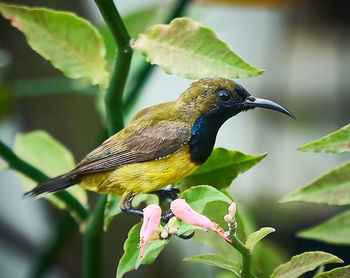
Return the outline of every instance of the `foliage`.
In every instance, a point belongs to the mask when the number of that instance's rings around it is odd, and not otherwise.
[[[309,271],[313,270],[319,266],[326,264],[333,263],[342,263],[343,261],[337,257],[328,253],[322,252],[306,252],[302,254],[295,256],[288,262],[280,266],[272,273],[271,278],[289,278],[298,277],[303,274]]]
[[[12,25],[24,33],[30,47],[52,63],[52,65],[63,72],[67,77],[74,78],[86,78],[94,84],[106,85],[108,81],[108,76],[105,70],[105,48],[101,36],[95,27],[86,20],[77,16],[72,13],[56,11],[43,8],[30,8],[22,6],[4,4],[0,2],[0,11],[4,17],[11,21]],[[85,41],[89,43],[81,43]]]
[[[122,19],[111,0],[95,0],[110,30],[102,27],[100,31],[89,22],[72,13],[0,3],[0,13],[24,34],[30,47],[69,78],[84,78],[92,84],[100,86],[100,92],[94,88],[100,98],[106,96],[104,106],[107,114],[116,117],[108,120],[107,125],[110,132],[122,127],[122,110],[111,112],[122,105],[124,86],[128,76],[131,57],[128,30],[136,40],[132,42],[132,48],[146,57],[147,62],[158,65],[167,72],[191,79],[202,77],[217,77],[240,78],[260,75],[264,72],[249,64],[231,50],[227,44],[218,38],[214,31],[189,18],[176,18],[169,24],[157,24],[149,28],[146,34],[140,34],[145,26],[157,20],[158,12],[153,8],[139,11]],[[181,195],[196,212],[202,213],[220,226],[227,228],[232,243],[228,244],[215,233],[177,220],[177,236],[196,230],[194,239],[197,243],[211,247],[216,253],[193,256],[183,260],[211,265],[230,271],[230,277],[255,277],[256,265],[260,265],[260,273],[269,274],[275,268],[271,277],[296,277],[321,265],[342,260],[330,254],[321,252],[309,252],[293,257],[288,263],[277,266],[281,262],[273,257],[274,251],[266,242],[259,242],[275,229],[268,227],[259,229],[247,227],[247,218],[242,208],[223,220],[229,205],[234,200],[227,190],[237,176],[247,171],[263,159],[267,154],[251,155],[218,147],[212,153],[207,162],[191,175],[175,183],[181,190]],[[33,188],[38,180],[29,179],[24,169],[31,169],[48,176],[55,176],[71,170],[75,165],[72,153],[43,130],[28,133],[17,135],[13,151],[0,141],[0,154],[11,168],[19,172],[21,184],[26,190]],[[94,212],[89,212],[90,221],[83,230],[84,266],[84,277],[100,277],[102,231],[120,211],[118,196],[101,196]],[[349,163],[346,163],[302,189],[286,197],[283,201],[302,200],[337,205],[349,204]],[[142,264],[151,264],[170,241],[171,236],[153,241],[146,248],[145,255],[140,261],[138,245],[141,223],[137,223],[130,231],[124,245],[124,253],[117,267],[117,278]],[[348,211],[315,228],[299,234],[302,236],[345,244],[350,244],[345,238],[349,228],[349,212]],[[300,148],[307,151],[340,152],[349,151],[349,125],[332,135]],[[88,207],[86,190],[76,186],[68,190],[70,198],[60,199],[57,194],[46,197],[61,209],[69,209],[74,216],[76,208],[70,204],[77,201],[84,209]],[[316,275],[316,277],[338,277],[349,272],[348,266]],[[158,199],[153,195],[142,195],[133,205],[159,203]],[[129,84],[143,79],[133,72],[137,66],[137,62],[132,66]],[[179,7],[185,7],[186,1],[180,1]],[[86,93],[87,86],[84,82],[84,89],[79,91]],[[114,63],[116,50],[118,54],[117,63]],[[73,88],[77,83],[68,82]],[[251,260],[252,253],[256,256]]]
[[[344,206],[350,204],[350,161],[349,161],[331,170],[319,178],[307,185],[299,189],[283,198],[281,202],[300,201],[325,204],[325,205]],[[349,210],[337,215],[331,219],[317,226],[301,232],[298,235],[302,237],[320,240],[328,243],[339,244],[350,244],[349,236],[350,211]],[[350,124],[339,130],[312,142],[299,147],[299,150],[330,153],[334,153],[349,152],[350,140]]]
[[[70,151],[44,131],[35,131],[23,134],[18,134],[15,139],[14,150],[17,155],[37,168],[49,176],[52,177],[65,173],[71,170],[75,167],[74,159]],[[69,192],[81,203],[85,206],[87,206],[87,194],[84,189],[77,185],[68,189]],[[25,191],[30,191],[37,183],[20,173],[18,173],[21,185]],[[61,209],[67,209],[67,204],[58,199],[55,195],[49,195],[45,197],[52,202],[56,206]]]
[[[202,77],[217,77],[238,78],[256,76],[262,74],[262,71],[252,66],[243,60],[230,49],[227,44],[220,40],[215,33],[211,29],[202,26],[197,22],[188,18],[176,18],[168,25],[156,25],[147,30],[146,35],[142,34],[139,36],[132,46],[136,50],[140,51],[146,58],[149,63],[160,65],[165,72],[179,75],[191,79],[196,79]]]

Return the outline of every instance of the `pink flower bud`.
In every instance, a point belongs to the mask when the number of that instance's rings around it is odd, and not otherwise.
[[[179,227],[175,226],[173,228],[172,226],[169,230],[169,233],[172,234],[176,234],[177,230],[178,232]]]
[[[190,224],[203,227],[214,231],[222,237],[229,242],[231,242],[224,234],[222,230],[223,229],[220,229],[219,225],[211,221],[210,220],[210,219],[203,215],[198,213],[192,209],[188,203],[183,199],[177,199],[172,202],[170,207],[175,216],[176,216],[182,220]]]
[[[230,214],[226,214],[224,217],[225,222],[229,223],[233,223],[234,222],[233,218]]]
[[[161,209],[158,205],[152,204],[150,205],[149,205],[143,209],[143,223],[140,232],[140,242],[138,247],[141,248],[141,253],[140,257],[143,258],[146,246],[146,245],[151,238],[155,233],[157,230],[160,223],[161,213]]]
[[[164,239],[167,238],[169,235],[167,231],[163,231],[160,236],[162,236],[160,237]]]
[[[232,202],[228,209],[229,214],[233,217],[235,216],[236,210],[236,203],[234,202]]]

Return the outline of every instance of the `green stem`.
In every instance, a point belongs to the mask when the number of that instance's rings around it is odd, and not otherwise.
[[[251,254],[250,250],[246,248],[242,242],[237,238],[236,234],[235,234],[230,238],[232,239],[232,243],[229,244],[239,251],[240,252],[242,256],[242,263],[241,278],[257,278],[256,275],[251,272]]]
[[[111,135],[123,128],[122,103],[122,96],[130,66],[132,54],[132,49],[130,46],[130,37],[116,8],[112,0],[95,0],[95,1],[103,17],[110,29],[116,41],[118,48],[117,56],[109,86],[106,92],[105,98],[106,112],[109,135]]]
[[[102,249],[103,237],[103,231],[104,213],[105,207],[107,200],[107,195],[103,195],[99,197],[93,216],[92,220],[84,232],[83,239],[83,278],[96,278],[101,277],[101,272],[103,253]]]
[[[114,4],[113,0],[95,0],[95,2],[115,38],[118,47],[117,60],[115,64],[109,86],[105,95],[105,101],[108,130],[110,136],[116,132],[123,128],[122,101],[122,97],[131,62],[132,50],[129,43],[130,37]],[[96,278],[101,277],[101,269],[102,255],[104,211],[107,200],[107,195],[100,196],[91,222],[85,231],[83,237],[83,278]]]
[[[123,107],[126,114],[128,114],[128,113],[135,103],[137,99],[140,94],[143,87],[145,83],[148,79],[152,71],[155,67],[155,66],[150,64],[150,63],[145,62],[138,72],[136,73],[137,81],[135,84],[126,95],[126,97],[124,103],[124,107]],[[189,1],[187,0],[179,0],[168,18],[165,22],[167,24],[171,22],[171,20],[182,15],[186,8]]]
[[[50,178],[38,169],[34,167],[30,164],[21,159],[6,145],[0,140],[0,156],[8,163],[9,167],[21,173],[35,181],[39,183]],[[73,211],[79,216],[81,221],[88,219],[89,213],[85,208],[75,197],[65,190],[58,192],[54,194],[62,201]]]

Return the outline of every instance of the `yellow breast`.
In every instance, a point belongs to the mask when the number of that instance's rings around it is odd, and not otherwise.
[[[117,169],[104,172],[88,174],[82,177],[82,181],[81,185],[88,190],[94,191],[100,193],[109,193],[121,196],[128,194],[133,195],[140,193],[146,193],[160,189],[180,179],[189,175],[197,169],[200,165],[193,162],[192,163],[189,151],[189,147],[186,145],[181,148],[176,152],[170,155],[169,157],[157,160],[130,164],[125,165]]]

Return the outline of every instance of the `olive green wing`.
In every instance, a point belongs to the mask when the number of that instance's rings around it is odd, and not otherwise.
[[[191,127],[180,122],[168,121],[164,121],[155,125],[141,128],[136,124],[123,130],[107,140],[99,147],[89,154],[78,164],[76,169],[72,173],[76,175],[107,171],[118,168],[124,165],[134,163],[160,159],[167,157],[178,150],[190,140],[191,136]]]

